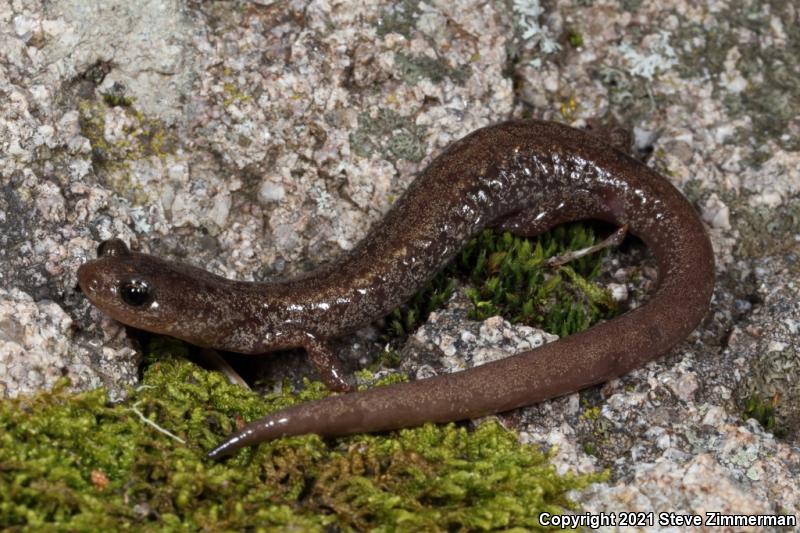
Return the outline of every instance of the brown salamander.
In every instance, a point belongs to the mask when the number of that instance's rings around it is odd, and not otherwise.
[[[304,348],[328,385],[337,391],[350,389],[337,359],[325,342],[381,318],[412,295],[454,256],[470,237],[488,226],[526,236],[535,236],[560,223],[581,219],[598,219],[625,226],[652,250],[659,268],[658,286],[646,305],[570,337],[466,371],[332,397],[287,408],[247,425],[209,453],[212,458],[228,455],[239,448],[279,437],[309,433],[333,436],[473,418],[529,405],[617,377],[670,350],[693,330],[707,311],[714,283],[713,251],[703,226],[692,206],[668,181],[642,163],[613,148],[591,134],[555,122],[511,121],[477,130],[451,145],[419,175],[378,225],[339,262],[294,279],[263,283],[231,281],[197,268],[130,251],[120,240],[105,241],[98,249],[98,258],[79,267],[79,284],[91,302],[116,320],[137,328],[181,338],[196,345],[252,354],[296,347]]]

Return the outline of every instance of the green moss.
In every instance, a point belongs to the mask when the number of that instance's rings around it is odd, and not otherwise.
[[[402,358],[399,352],[389,349],[379,355],[373,365],[374,368],[398,368],[402,362]]]
[[[108,106],[113,107],[129,107],[133,104],[133,100],[125,95],[109,91],[102,94],[103,100]]]
[[[469,314],[471,319],[482,320],[500,314],[515,323],[540,326],[548,331],[564,336],[586,329],[601,318],[610,318],[616,311],[616,305],[609,292],[589,281],[599,274],[602,254],[586,256],[556,269],[546,266],[545,262],[548,258],[593,245],[596,241],[592,229],[580,224],[574,224],[559,227],[535,239],[516,237],[508,233],[500,234],[488,229],[469,242],[455,260],[407,303],[391,313],[388,318],[389,334],[397,336],[410,333],[427,320],[428,315],[445,304],[452,294],[456,279],[471,285],[465,290],[473,306]]]
[[[567,42],[574,48],[581,48],[584,44],[584,39],[582,35],[578,30],[574,28],[570,28],[567,32]]]
[[[427,152],[427,144],[425,140],[426,127],[416,125],[411,117],[403,117],[391,109],[382,108],[377,111],[375,118],[366,112],[359,115],[358,126],[357,130],[350,135],[350,141],[356,154],[364,157],[368,157],[377,152],[390,159],[403,159],[415,162],[420,162]]]
[[[580,420],[594,421],[598,420],[600,416],[601,412],[600,406],[593,406],[587,408],[580,416]]]
[[[608,292],[587,282],[599,273],[600,265],[599,255],[583,257],[555,271],[544,264],[547,258],[594,244],[594,233],[584,226],[575,224],[556,228],[535,241],[513,236],[508,233],[501,235],[485,232],[478,237],[474,245],[466,248],[459,259],[460,266],[473,265],[469,278],[473,287],[467,293],[473,304],[472,318],[479,320],[500,314],[515,322],[527,324],[539,324],[545,329],[563,336],[588,328],[593,322],[614,312],[615,308]]]
[[[305,531],[369,529],[393,530],[481,530],[519,527],[537,530],[537,514],[542,511],[560,513],[574,506],[567,497],[567,490],[583,487],[601,476],[559,476],[537,448],[520,445],[515,436],[491,421],[471,432],[455,425],[430,425],[380,436],[365,435],[326,441],[314,435],[283,439],[252,448],[223,463],[205,460],[204,453],[237,425],[289,405],[327,395],[320,383],[308,383],[302,392],[260,396],[227,383],[222,376],[165,354],[175,346],[168,340],[151,350],[163,359],[147,367],[142,382],[122,404],[108,404],[104,390],[70,395],[63,381],[52,392],[0,403],[0,521],[5,527],[71,531],[106,529],[189,530],[296,529]]]
[[[746,420],[752,418],[756,420],[766,429],[775,433],[777,427],[775,413],[775,405],[772,400],[768,401],[764,401],[756,394],[751,394],[744,402],[742,419]]]

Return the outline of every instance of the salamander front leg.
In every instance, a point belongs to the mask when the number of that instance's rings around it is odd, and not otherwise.
[[[345,371],[341,361],[328,345],[307,332],[301,340],[303,347],[307,352],[311,362],[316,369],[321,379],[330,390],[338,392],[352,392],[355,388],[353,383]]]

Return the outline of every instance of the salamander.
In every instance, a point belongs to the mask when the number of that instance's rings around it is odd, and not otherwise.
[[[709,238],[693,206],[668,181],[646,165],[607,144],[596,135],[554,122],[514,120],[476,130],[450,145],[422,171],[369,234],[339,260],[298,277],[266,282],[245,282],[226,279],[198,268],[131,251],[118,239],[102,242],[97,257],[78,269],[79,285],[90,301],[109,316],[129,326],[182,339],[196,345],[252,355],[290,348],[303,347],[326,383],[332,390],[347,391],[352,387],[328,341],[382,317],[410,297],[439,271],[473,235],[487,227],[533,237],[560,223],[581,219],[597,219],[626,227],[652,251],[658,267],[657,285],[646,304],[587,330],[531,350],[460,372],[331,397],[286,408],[247,425],[208,453],[211,458],[224,457],[245,446],[285,436],[312,433],[329,436],[389,430],[425,423],[468,419],[530,405],[615,378],[669,351],[697,326],[708,309],[714,284],[714,258]]]

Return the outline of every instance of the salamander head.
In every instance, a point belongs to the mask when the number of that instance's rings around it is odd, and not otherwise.
[[[78,271],[78,282],[82,291],[95,306],[114,319],[127,325],[152,332],[170,335],[201,345],[208,345],[214,339],[204,338],[203,329],[189,325],[213,318],[203,315],[202,311],[215,296],[215,283],[219,278],[200,269],[186,265],[166,261],[150,255],[132,252],[119,238],[101,242],[97,251],[98,258],[82,265]]]

